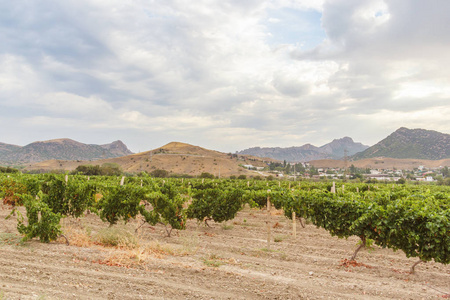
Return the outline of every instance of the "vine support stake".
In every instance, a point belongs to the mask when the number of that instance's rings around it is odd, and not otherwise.
[[[122,187],[124,184],[125,177],[124,175],[121,179],[120,184]]]
[[[267,226],[267,249],[270,250],[271,233],[270,218],[270,209],[271,207],[270,196],[268,195],[267,200],[267,222],[266,220]],[[270,190],[268,190],[268,192],[269,194]]]
[[[293,227],[293,234],[295,240],[296,237],[296,215],[295,211],[292,211],[292,215]]]
[[[335,182],[333,182],[333,185],[331,189],[331,193],[336,193],[336,189]]]

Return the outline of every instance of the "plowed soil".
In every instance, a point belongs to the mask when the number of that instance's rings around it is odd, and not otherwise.
[[[270,216],[271,242],[268,246],[267,212],[248,208],[241,211],[235,219],[224,224],[211,223],[211,227],[188,220],[187,230],[174,232],[168,238],[164,226],[142,226],[134,236],[139,239],[132,247],[107,247],[96,242],[97,234],[109,226],[92,213],[77,220],[67,218],[62,221],[65,232],[71,242],[70,246],[66,246],[63,239],[47,244],[34,240],[22,243],[16,229],[16,218],[4,219],[11,212],[4,207],[0,212],[0,299],[437,299],[450,298],[450,266],[432,262],[419,264],[414,275],[409,273],[410,266],[418,259],[405,257],[404,253],[376,247],[359,251],[356,262],[348,261],[358,243],[358,238],[342,239],[332,237],[325,231],[307,223],[303,229],[297,221],[297,237],[293,237],[292,222],[275,210]],[[119,228],[127,229],[133,234],[140,223],[138,219],[125,225],[114,225]]]

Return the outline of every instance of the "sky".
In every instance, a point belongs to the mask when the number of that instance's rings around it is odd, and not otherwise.
[[[446,0],[245,0],[74,0],[56,1],[0,0],[0,142],[24,146],[32,142],[60,138],[69,138],[88,144],[105,144],[120,139],[134,152],[152,150],[173,141],[183,142],[222,152],[233,152],[252,147],[292,147],[309,143],[318,146],[346,136],[367,145],[373,145],[401,127],[428,129],[450,134],[450,1]]]

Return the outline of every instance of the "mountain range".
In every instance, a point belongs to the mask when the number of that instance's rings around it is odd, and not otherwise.
[[[348,137],[345,137],[340,139],[336,139],[329,143],[319,147],[310,144],[306,144],[302,146],[296,147],[281,148],[279,147],[255,147],[236,152],[237,154],[244,155],[251,155],[259,157],[267,157],[283,161],[284,159],[288,162],[303,162],[322,159],[343,159],[346,155],[350,156],[369,148],[369,146],[354,142],[352,138]]]
[[[20,146],[0,143],[0,164],[9,165],[16,165],[39,162],[52,159],[69,160],[94,160],[117,157],[133,154],[124,143],[119,140],[111,143],[102,145],[88,144],[81,143],[70,139],[52,139],[54,140],[42,141],[37,141],[22,147]]]
[[[256,159],[262,161],[273,160],[293,162],[342,159],[345,155],[351,161],[376,158],[419,159],[436,161],[450,158],[450,135],[431,130],[419,129],[410,129],[402,127],[371,147],[355,142],[349,137],[338,139],[319,147],[308,144],[299,147],[279,148],[281,147],[269,148],[256,147],[236,152],[236,154],[226,154],[232,158],[240,157],[239,161]],[[36,142],[23,146],[0,143],[0,165],[7,166],[31,165],[40,162],[52,160],[58,160],[58,166],[63,165],[62,161],[69,161],[86,164],[90,161],[100,160],[104,161],[108,159],[122,157],[132,163],[134,159],[131,152],[123,142],[117,141],[105,145],[85,144],[69,139],[56,139],[52,140]],[[170,159],[174,153],[181,153],[187,156],[179,163],[179,167],[189,161],[186,157],[190,157],[189,151],[194,151],[197,158],[202,157],[208,152],[207,156],[215,156],[207,151],[212,151],[195,146],[175,142],[170,144],[170,153],[164,163],[171,164]],[[157,149],[164,152],[167,145]],[[198,171],[210,168],[205,166],[205,168],[198,168]],[[153,166],[164,168],[164,164]],[[181,147],[181,152],[177,152],[177,147]],[[130,170],[136,167],[129,166]]]

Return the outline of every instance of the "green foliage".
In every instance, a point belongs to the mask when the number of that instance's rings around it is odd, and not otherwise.
[[[28,225],[24,224],[23,216],[19,215],[17,228],[19,232],[24,235],[24,241],[37,237],[43,242],[47,243],[51,241],[56,240],[61,233],[60,219],[62,218],[62,215],[58,213],[54,213],[46,203],[29,195],[25,194],[22,197],[26,210]],[[40,196],[42,196],[41,192]]]
[[[212,174],[207,172],[202,172],[200,176],[198,177],[201,178],[206,178],[213,179],[216,177]]]
[[[92,176],[98,175],[107,176],[118,176],[122,174],[122,171],[120,165],[113,163],[106,163],[101,166],[97,165],[81,165],[76,168],[72,173],[73,174],[80,174]]]
[[[140,211],[140,203],[144,196],[143,190],[133,186],[112,186],[102,190],[103,197],[96,203],[95,207],[100,217],[103,221],[108,221],[112,225],[116,224],[120,220],[126,222],[131,218],[135,218]]]
[[[15,169],[8,166],[9,167],[4,167],[0,166],[0,173],[17,173],[20,171],[17,169]]]
[[[40,197],[43,202],[45,202],[52,211],[64,215],[68,215],[69,211],[69,205],[67,201],[65,201],[65,195],[66,185],[65,181],[61,178],[54,178],[54,179],[43,184],[42,189],[44,194]]]
[[[186,212],[189,219],[197,219],[198,221],[202,221],[206,219],[211,219],[218,223],[233,219],[242,207],[244,202],[243,193],[242,189],[230,188],[225,190],[214,188],[197,190],[193,192],[193,201]]]
[[[157,191],[151,191],[145,195],[145,200],[149,202],[153,210],[142,209],[141,212],[147,222],[153,225],[159,222],[169,226],[173,229],[185,229],[186,223],[186,214],[183,205],[186,201],[186,197],[183,197],[179,187],[171,184],[166,184]],[[170,231],[168,233],[170,236]]]
[[[294,211],[298,217],[308,218],[314,225],[327,229],[332,235],[344,238],[351,236],[357,236],[366,241],[371,240],[378,246],[403,250],[408,257],[417,257],[425,261],[433,260],[447,265],[450,261],[450,188],[443,185],[373,185],[366,183],[346,184],[345,189],[338,187],[336,194],[330,192],[332,186],[330,182],[317,183],[303,182],[299,185],[284,181],[266,181],[218,180],[193,179],[183,182],[178,179],[159,179],[145,176],[127,178],[124,186],[118,186],[119,177],[94,176],[88,183],[84,176],[71,176],[67,184],[61,175],[29,175],[15,174],[8,178],[0,173],[0,180],[3,198],[6,191],[13,190],[11,186],[24,188],[13,192],[27,209],[28,225],[24,224],[23,218],[19,216],[18,229],[27,238],[39,237],[43,242],[55,239],[60,233],[59,221],[63,215],[78,216],[87,209],[95,211],[105,221],[114,224],[121,220],[126,222],[141,213],[149,224],[163,223],[171,229],[185,229],[187,217],[201,221],[207,219],[221,222],[233,219],[245,202],[252,206],[263,208],[267,202],[267,196],[277,209],[283,209],[286,217],[291,218]],[[104,196],[96,202],[93,201],[93,195],[97,192]],[[192,197],[192,202],[188,207],[186,201]]]
[[[84,182],[76,180],[70,180],[66,186],[64,198],[68,205],[68,209],[67,214],[76,218],[80,217],[86,210],[94,205],[94,200],[95,186],[91,184]]]
[[[169,172],[166,170],[157,169],[155,170],[154,170],[149,174],[153,177],[160,178],[164,178],[169,177]]]
[[[123,174],[122,170],[120,165],[116,163],[105,163],[101,166],[102,174],[100,175],[111,176],[119,176]]]

